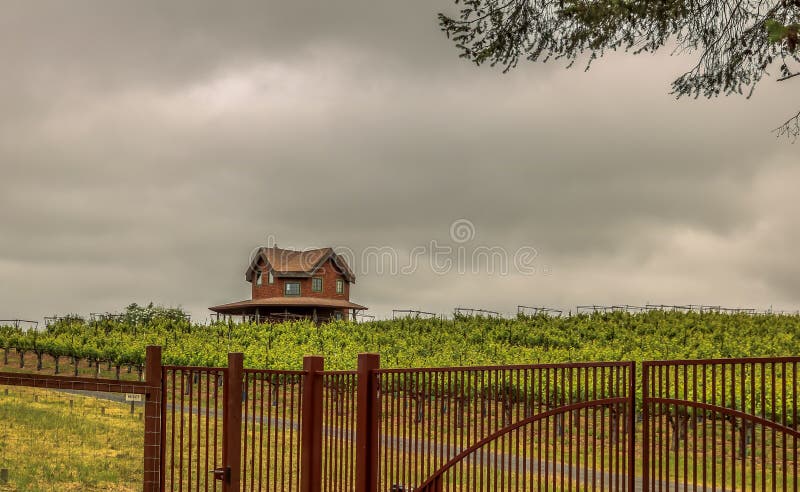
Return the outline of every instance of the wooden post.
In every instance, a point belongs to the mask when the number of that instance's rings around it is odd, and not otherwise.
[[[378,375],[373,372],[381,367],[379,354],[369,353],[367,354],[359,354],[358,361],[357,402],[356,453],[356,492],[377,492],[379,456],[379,432],[380,416],[379,411],[380,405],[378,393]]]
[[[223,386],[225,408],[223,416],[224,426],[223,466],[225,467],[226,480],[223,480],[223,492],[237,492],[241,489],[240,480],[241,482],[242,412],[243,378],[243,353],[228,353],[228,360],[227,379]]]
[[[161,444],[161,409],[162,389],[161,385],[162,377],[161,346],[146,346],[145,381],[148,386],[148,390],[145,396],[144,449],[144,492],[159,492],[161,485],[161,457],[162,453]]]
[[[304,377],[302,390],[301,451],[300,476],[301,480],[301,492],[315,492],[322,489],[322,455],[323,387],[322,374],[320,374],[324,369],[324,358],[317,356],[305,356],[304,361],[304,369],[307,373]]]

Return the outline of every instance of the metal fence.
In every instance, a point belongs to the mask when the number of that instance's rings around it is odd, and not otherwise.
[[[160,472],[161,383],[160,348],[148,347],[144,381],[125,381],[77,376],[63,376],[4,371],[0,372],[0,413],[4,414],[0,424],[0,490],[107,490],[110,486],[125,491],[131,484],[130,470],[134,469],[138,477],[133,479],[146,491],[157,491],[163,482]]]
[[[356,441],[357,407],[356,403],[357,373],[354,371],[325,372],[321,377],[323,382],[322,451],[322,477],[320,490],[327,492],[341,492],[354,490],[356,473]]]
[[[798,362],[798,358],[760,358],[686,361],[648,362],[643,363],[643,424],[642,450],[644,466],[642,472],[646,490],[672,490],[694,488],[699,484],[712,490],[798,490]]]
[[[162,382],[163,388],[161,437],[163,447],[162,462],[163,490],[171,491],[218,490],[222,487],[208,471],[222,466],[223,432],[223,382],[228,370],[221,368],[211,369],[207,368],[164,366],[162,370]]]
[[[56,490],[106,491],[112,489],[121,491],[141,489],[143,472],[144,418],[142,402],[126,401],[125,395],[77,388],[68,381],[58,389],[37,387],[34,379],[18,380],[12,385],[0,385],[0,491],[17,491],[42,492]]]
[[[300,443],[304,371],[269,371],[244,369],[243,417],[241,491],[263,491],[268,490],[292,492],[300,490],[300,466],[301,448]]]
[[[244,370],[242,354],[230,354],[227,368],[161,366],[159,347],[150,347],[141,382],[85,377],[0,373],[0,385],[142,394],[144,491],[211,491],[372,492],[513,490],[518,491],[597,491],[798,490],[798,358],[740,359],[652,362],[615,362],[411,369],[383,369],[377,354],[362,354],[355,371],[325,371],[322,357],[305,357],[303,371]]]
[[[509,367],[479,367],[456,369],[382,370],[382,457],[380,490],[421,488],[436,490],[570,490],[592,484],[600,490],[627,490],[629,461],[630,397],[631,365],[626,363],[597,363],[591,364],[537,365]]]

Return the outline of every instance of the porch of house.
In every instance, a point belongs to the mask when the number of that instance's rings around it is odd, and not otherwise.
[[[365,307],[348,301],[340,300],[319,299],[298,297],[293,299],[272,298],[243,301],[217,306],[210,308],[215,314],[217,320],[236,320],[259,323],[276,322],[290,320],[305,319],[320,323],[341,319],[349,319],[356,320],[358,311],[366,310]]]

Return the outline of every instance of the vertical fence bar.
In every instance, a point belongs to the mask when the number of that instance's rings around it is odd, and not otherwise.
[[[649,401],[648,401],[650,389],[649,374],[650,365],[644,364],[642,366],[642,428],[643,432],[642,439],[642,472],[643,492],[649,492],[650,488],[650,481],[649,477],[650,473],[650,418]],[[631,454],[634,454],[635,447],[631,447]],[[635,400],[635,392],[630,397]],[[632,428],[631,433],[635,432]]]
[[[376,385],[377,375],[373,372],[380,368],[380,358],[378,354],[359,354],[358,361],[357,400],[356,461],[356,492],[377,492],[377,476],[380,452],[379,445],[379,427],[380,419],[379,398]]]
[[[242,406],[243,384],[243,353],[228,353],[228,364],[227,377],[223,387],[224,398],[223,427],[224,439],[223,452],[223,466],[227,468],[227,480],[223,480],[223,492],[236,492],[240,491],[242,448]]]
[[[300,468],[301,492],[313,492],[321,490],[322,478],[322,432],[323,410],[323,382],[321,373],[324,369],[324,358],[316,356],[305,356],[303,365],[306,374],[303,380],[302,395],[301,425],[300,429],[301,435],[301,463]]]
[[[162,387],[161,346],[147,346],[145,362],[145,379],[148,389],[145,397],[144,454],[144,492],[159,492],[161,479],[160,473],[161,467],[161,427],[160,416],[162,404],[161,397]]]

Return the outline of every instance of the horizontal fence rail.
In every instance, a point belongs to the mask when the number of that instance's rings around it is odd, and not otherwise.
[[[47,389],[100,392],[111,393],[123,393],[143,395],[148,393],[152,390],[160,391],[160,385],[152,387],[145,382],[125,381],[79,377],[57,376],[23,373],[0,373],[0,385],[9,386],[22,386]]]
[[[81,391],[130,394],[133,401],[141,400],[144,427],[144,491],[398,492],[507,490],[560,492],[570,490],[679,492],[745,490],[764,491],[797,490],[800,470],[798,376],[799,357],[642,362],[600,362],[444,368],[382,369],[377,354],[361,354],[356,371],[325,371],[323,357],[306,357],[301,371],[243,369],[241,354],[230,354],[227,367],[161,366],[159,347],[148,347],[146,362],[132,374],[120,371],[122,367],[66,361],[73,376],[0,371],[0,386],[40,388],[44,391]],[[49,362],[21,356],[3,364],[60,371],[58,359]]]

